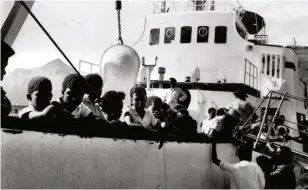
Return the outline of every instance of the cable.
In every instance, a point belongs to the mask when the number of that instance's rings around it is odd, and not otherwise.
[[[70,65],[79,76],[83,78],[88,88],[89,92],[97,98],[101,98],[98,95],[87,82],[77,69],[75,67],[66,55],[58,45],[48,32],[37,18],[27,6],[24,1],[19,1],[21,4],[27,11],[32,17],[39,26],[51,41],[56,47],[58,50]]]

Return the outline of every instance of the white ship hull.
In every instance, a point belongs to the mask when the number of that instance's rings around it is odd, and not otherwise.
[[[82,138],[70,135],[62,137],[55,134],[45,134],[37,132],[29,132],[25,131],[21,134],[15,134],[1,133],[2,139],[1,145],[2,151],[2,168],[1,187],[6,189],[8,188],[23,189],[28,188],[32,189],[39,188],[66,188],[70,189],[85,188],[96,188],[100,189],[107,188],[171,188],[175,189],[180,188],[193,188],[202,189],[217,188],[221,189],[227,187],[227,176],[215,165],[211,161],[211,144],[202,143],[179,143],[175,142],[165,143],[161,149],[158,149],[159,145],[158,142],[138,140],[122,140],[102,138]],[[218,155],[221,159],[232,162],[236,162],[235,147],[230,144],[218,144]]]

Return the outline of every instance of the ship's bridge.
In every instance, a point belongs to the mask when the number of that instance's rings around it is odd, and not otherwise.
[[[259,54],[250,51],[250,47],[256,43],[249,41],[249,36],[256,34],[260,31],[265,24],[261,16],[255,14],[254,21],[261,24],[253,25],[253,20],[249,21],[249,15],[252,16],[252,12],[246,11],[232,4],[221,2],[217,3],[213,1],[194,1],[166,2],[154,2],[153,14],[146,17],[144,31],[142,36],[139,41],[134,47],[140,56],[145,58],[146,64],[151,64],[157,58],[157,65],[150,78],[157,81],[159,77],[158,70],[159,67],[166,67],[165,78],[174,77],[179,81],[183,81],[188,77],[195,78],[195,81],[210,83],[215,83],[219,81],[224,81],[228,83],[245,83],[246,67],[251,67],[252,83],[256,83],[255,88],[257,85],[257,77],[259,60]],[[145,80],[145,76],[140,76],[144,73],[141,69],[139,81]],[[198,78],[193,76],[197,70]]]
[[[215,0],[188,0],[176,1],[173,0],[169,1],[153,1],[153,14],[160,14],[176,12],[199,11],[219,11],[232,12],[236,12],[241,19],[247,30],[249,34],[258,34],[263,27],[265,27],[265,22],[262,16],[254,12],[248,11],[243,8],[239,1],[227,0],[213,1]]]

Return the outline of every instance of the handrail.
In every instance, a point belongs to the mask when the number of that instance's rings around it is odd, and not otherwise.
[[[253,112],[245,122],[243,125],[243,129],[242,127],[243,130],[245,128],[247,123],[248,123],[248,121],[252,119],[253,116],[261,106],[265,100],[265,98],[264,98],[259,105]],[[267,96],[269,94],[268,92]]]
[[[281,100],[275,113],[269,126],[266,137],[267,141],[269,138],[269,134],[272,129],[272,127],[275,121],[276,117],[277,117],[280,110],[285,99],[285,97],[286,93],[285,93],[282,98],[282,100]]]
[[[181,3],[181,5],[175,5],[175,1],[173,0],[168,4],[167,5],[167,1],[154,1],[153,4],[153,14],[167,13],[161,10],[164,10],[169,9],[170,12],[176,12],[195,11],[212,11],[214,10],[210,10],[211,2],[209,1],[204,1],[204,3],[202,4],[195,4],[189,0],[183,1],[176,1]],[[224,11],[234,11],[239,10],[239,7],[232,3],[228,1],[229,2],[215,2],[215,7],[222,5],[225,5]],[[166,2],[163,4],[161,3]],[[200,8],[202,9],[197,9]]]
[[[271,90],[269,93],[269,97],[265,111],[265,113],[260,127],[257,137],[256,141],[254,145],[254,149],[255,149],[258,143],[261,136],[262,130],[266,119],[267,113],[268,115],[268,110],[270,103],[272,95],[272,94]]]
[[[270,91],[263,99],[263,100],[260,104],[257,109],[259,109],[261,104],[266,100],[264,99],[268,99],[261,124],[259,127],[259,129],[258,133],[256,137],[256,140],[254,144],[254,148],[255,150],[260,140],[261,135],[264,128],[269,109],[273,104],[272,102],[271,104],[272,94],[276,94],[280,95],[281,99],[273,117],[271,118],[270,123],[268,126],[268,128],[265,141],[269,141],[270,132],[272,129],[276,119],[279,118],[284,119],[285,122],[288,122],[304,128],[303,130],[295,128],[292,127],[287,125],[281,124],[281,126],[283,126],[291,130],[293,130],[299,132],[300,136],[303,135],[308,135],[308,131],[307,133],[305,129],[308,129],[308,126],[303,124],[294,122],[278,116],[278,114],[281,108],[283,103],[287,98],[292,99],[294,99],[302,101],[308,101],[307,99],[301,97],[286,93],[282,93],[273,91]],[[249,117],[242,129],[247,128],[247,126],[248,120],[251,120],[251,117]],[[256,111],[257,110],[253,111],[256,112]]]
[[[293,122],[285,119],[285,121],[290,123],[298,125],[302,127],[308,128],[308,126],[303,125],[298,123]],[[281,118],[279,117],[278,117],[276,118]]]
[[[305,158],[302,158],[302,161],[307,162],[308,154],[306,153],[293,148],[290,148],[293,154],[294,154]],[[246,134],[245,136],[251,139],[254,139],[257,138],[249,134]],[[280,147],[283,146],[277,143],[273,142],[273,145],[277,147]],[[266,143],[267,141],[263,139],[260,139],[260,142]],[[257,149],[255,148],[254,148],[255,150]]]
[[[102,75],[101,70],[101,69],[102,69],[100,64],[88,62],[89,61],[79,60],[79,72],[88,74],[91,73],[92,73],[93,69],[93,66],[98,67],[100,70],[99,69],[99,74]],[[84,63],[90,65],[90,72],[89,72],[81,71],[81,64]]]
[[[307,101],[308,103],[308,99],[304,98],[294,95],[287,93],[286,92],[286,97],[287,97],[298,100],[303,101]],[[272,92],[280,95],[284,95],[284,94],[279,92],[273,91]]]
[[[283,124],[282,126],[286,127],[292,130],[299,131],[297,132],[303,133],[308,135],[308,133],[307,132],[296,129]]]

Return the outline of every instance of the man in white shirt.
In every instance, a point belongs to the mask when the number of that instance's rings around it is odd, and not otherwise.
[[[265,181],[264,174],[261,168],[255,163],[251,162],[252,156],[252,147],[247,145],[240,146],[238,150],[238,157],[240,161],[240,162],[233,164],[229,163],[225,161],[222,161],[217,158],[216,143],[212,143],[212,162],[218,166],[219,166],[221,170],[225,171],[229,174],[230,178],[230,188],[233,189],[263,189],[265,186]]]
[[[201,132],[202,132],[210,137],[214,137],[218,135],[216,134],[220,132],[223,130],[224,126],[224,124],[225,112],[223,108],[218,109],[217,111],[213,108],[217,113],[215,117],[209,120],[205,120],[202,124]]]
[[[182,102],[183,102],[187,99],[187,95],[186,94],[181,88],[177,87],[177,83],[176,79],[172,78],[170,78],[170,88],[167,93],[167,97],[166,97],[165,101],[170,107],[170,108],[174,109],[174,107]]]

